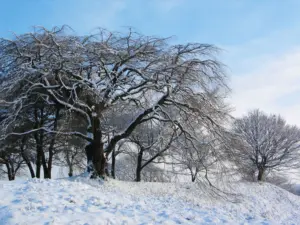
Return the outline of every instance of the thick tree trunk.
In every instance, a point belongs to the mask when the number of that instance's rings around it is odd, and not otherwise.
[[[92,145],[93,153],[93,165],[94,169],[92,177],[93,178],[99,177],[99,176],[103,178],[105,177],[105,172],[106,158],[104,155],[104,150],[102,140],[102,135],[99,118],[95,117],[93,117],[93,122],[92,126],[93,134],[93,141]]]
[[[141,148],[138,154],[137,162],[136,175],[136,181],[139,182],[141,181],[141,177],[142,165],[143,154],[144,150],[142,149]]]
[[[264,168],[260,168],[258,174],[258,181],[262,181],[263,179],[264,172]]]
[[[10,180],[8,181],[12,181],[15,180],[15,175],[14,174],[10,174],[8,179]]]

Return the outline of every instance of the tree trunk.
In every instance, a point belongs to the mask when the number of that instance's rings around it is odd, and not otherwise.
[[[262,181],[263,179],[264,172],[264,168],[260,168],[258,174],[258,181]]]
[[[69,169],[68,176],[71,177],[73,176],[73,158],[72,156],[70,160],[70,151],[68,151],[70,150],[66,151],[66,161]]]
[[[69,165],[69,171],[68,176],[71,177],[73,176],[73,169],[72,165]]]
[[[28,167],[32,178],[35,178],[35,173],[33,168],[31,162],[27,162],[29,163],[26,162],[27,165]]]
[[[92,166],[93,154],[93,146],[91,142],[90,144],[88,144],[85,148],[86,155],[87,159],[87,172],[90,172],[88,173],[92,172],[93,168]],[[68,161],[69,166],[72,163]],[[68,155],[67,160],[69,157]]]
[[[141,181],[141,175],[142,167],[143,151],[145,150],[141,149],[140,150],[138,154],[137,162],[136,175],[136,181],[139,182]]]
[[[22,141],[21,150],[21,155],[27,166],[30,172],[32,178],[36,177],[35,176],[35,173],[32,165],[29,159],[28,158],[28,157],[24,150],[24,146],[26,141],[26,137],[23,137]]]
[[[32,178],[36,177],[35,176],[35,173],[33,167],[31,163],[27,157],[27,156],[23,154],[25,153],[22,153],[22,157],[24,160],[30,172]]]
[[[51,174],[49,173],[50,171],[48,169],[46,160],[44,152],[43,151],[41,152],[42,158],[42,163],[44,175],[44,179],[49,179],[51,178]]]
[[[93,165],[94,169],[92,177],[93,178],[99,177],[99,176],[103,178],[105,177],[105,172],[106,158],[104,155],[104,150],[102,140],[102,135],[99,118],[95,117],[93,117],[93,122],[92,126],[93,134],[93,141],[92,145],[93,153]]]
[[[49,155],[47,169],[47,173],[48,177],[47,178],[51,179],[52,165],[54,153],[54,147],[56,138],[56,134],[52,134],[52,135],[49,147]],[[58,107],[56,110],[54,123],[53,126],[53,131],[57,131],[58,122],[60,109]]]
[[[39,178],[40,178],[41,164],[42,159],[41,158],[41,154],[39,150],[37,150],[36,163],[36,177]]]
[[[189,165],[188,169],[190,170],[191,177],[191,181],[194,182],[195,182],[195,181],[197,177],[197,173],[198,173],[196,168],[195,173],[193,171],[193,167],[190,167]]]
[[[111,175],[114,180],[115,178],[115,164],[116,160],[115,149],[115,147],[112,152],[112,160],[111,171]]]
[[[108,158],[106,155],[104,158],[104,168],[105,174],[108,178],[109,176],[108,164],[107,159]]]
[[[12,165],[9,165],[11,164],[7,161],[5,164],[7,169],[8,180],[10,181],[15,180],[15,173],[14,169]]]
[[[37,153],[36,162],[36,176],[37,178],[41,178],[40,174],[41,170],[41,166],[43,165],[44,171],[44,177],[45,175],[45,171],[47,175],[47,173],[45,170],[45,165],[44,167],[45,162],[43,158],[43,149],[44,131],[42,130],[39,131],[34,133],[34,137],[36,142],[36,149]],[[44,119],[43,121],[44,112],[42,107],[40,110],[40,114],[39,116],[38,109],[39,108],[35,108],[34,112],[35,120],[35,127],[36,129],[43,126],[44,124]]]
[[[41,168],[43,165],[44,178],[49,178],[49,175],[47,166],[44,152],[43,151],[42,143],[41,143],[39,139],[37,139],[37,151],[36,168],[36,176],[37,178],[41,178],[40,174]]]
[[[52,149],[50,153],[49,151],[48,167],[47,168],[48,174],[48,178],[51,179],[52,177],[52,169],[53,155],[54,155]]]

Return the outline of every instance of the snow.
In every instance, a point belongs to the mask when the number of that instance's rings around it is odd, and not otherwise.
[[[236,193],[241,194],[236,203],[223,198],[214,198],[201,190],[195,183],[139,183],[118,181],[114,180],[100,181],[90,180],[83,176],[78,176],[74,178],[49,180],[35,179],[10,181],[0,181],[0,224],[86,224],[170,224],[279,224],[300,224],[300,201],[299,197],[271,184],[263,183],[240,183],[232,185]]]

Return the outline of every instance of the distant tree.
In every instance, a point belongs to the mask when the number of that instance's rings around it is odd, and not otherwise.
[[[0,152],[0,174],[6,174],[9,181],[14,180],[18,172],[19,173],[22,168],[24,168],[25,164],[24,158],[22,156],[26,150],[26,138],[18,139],[16,137],[12,137],[1,141],[0,146],[1,151]]]
[[[150,121],[143,124],[138,127],[137,128],[128,139],[129,139],[132,144],[134,144],[137,149],[136,160],[136,172],[135,181],[139,182],[142,178],[141,176],[142,170],[150,164],[155,162],[158,158],[163,157],[165,153],[169,150],[172,144],[180,135],[180,131],[175,128],[166,126],[164,125],[156,124]]]
[[[86,165],[87,167],[86,159],[85,146],[86,144],[84,140],[77,137],[67,137],[63,136],[57,139],[58,145],[56,145],[56,149],[57,153],[54,158],[54,164],[61,167],[68,168],[68,176],[70,177],[74,176],[75,171],[81,173],[85,171],[86,171]]]
[[[268,115],[259,110],[253,110],[243,117],[234,121],[233,126],[233,132],[237,135],[231,146],[232,153],[231,158],[235,163],[239,170],[257,172],[257,180],[262,181],[266,171],[282,170],[282,169],[286,168],[290,169],[299,167],[300,141],[300,131],[298,127],[289,125],[286,122],[282,117],[275,115]]]
[[[195,182],[201,171],[205,174],[207,170],[213,166],[217,159],[215,158],[213,153],[216,151],[216,145],[213,140],[208,137],[205,137],[205,135],[202,135],[202,139],[200,143],[200,141],[192,141],[188,139],[181,138],[173,144],[173,153],[172,155],[174,162],[181,171],[187,171],[191,177],[191,182]]]

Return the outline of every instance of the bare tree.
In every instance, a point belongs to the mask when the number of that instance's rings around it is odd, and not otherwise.
[[[149,121],[151,122],[146,122],[139,126],[132,134],[129,138],[130,142],[134,144],[137,149],[136,168],[136,174],[135,181],[141,181],[141,176],[142,170],[150,164],[155,162],[158,158],[163,157],[164,153],[166,153],[170,148],[173,142],[180,136],[180,132],[175,128],[156,123]]]
[[[299,166],[300,134],[300,130],[295,126],[288,125],[282,117],[275,115],[268,115],[259,110],[252,110],[248,115],[236,120],[233,125],[233,131],[238,137],[231,146],[232,150],[232,158],[239,169],[247,170],[257,172],[257,180],[262,181],[266,171],[281,170],[285,168],[295,168]]]
[[[182,119],[175,118],[170,115],[168,109],[172,107],[177,110],[181,118],[191,116],[198,117],[207,132],[217,133],[222,129],[221,122],[227,116],[227,112],[224,108],[224,102],[228,89],[222,67],[215,57],[218,49],[211,45],[206,44],[190,43],[182,45],[169,45],[168,39],[145,36],[134,32],[131,28],[127,34],[114,33],[101,29],[96,35],[80,37],[68,34],[65,27],[48,30],[37,26],[32,32],[17,36],[12,40],[0,39],[0,64],[4,79],[1,81],[0,100],[1,104],[7,108],[10,116],[1,122],[1,129],[8,135],[19,135],[43,132],[50,134],[56,134],[75,135],[84,139],[92,144],[93,154],[94,177],[105,174],[106,155],[110,154],[119,141],[130,136],[138,125],[149,120],[156,120],[171,124],[179,129],[188,136],[191,136],[181,123]],[[85,132],[71,130],[63,132],[42,123],[38,126],[21,133],[12,133],[9,128],[19,116],[30,108],[35,102],[39,98],[43,103],[58,109],[67,111],[86,122],[87,128]],[[123,131],[110,130],[105,124],[109,111],[120,104],[135,108],[135,113],[130,121],[126,121]],[[89,126],[91,135],[87,135]]]
[[[16,174],[25,166],[25,162],[21,154],[24,150],[26,147],[26,143],[24,139],[20,140],[19,140],[15,138],[10,138],[1,142],[0,147],[1,151],[0,152],[0,173],[2,174],[6,174],[9,181],[14,180],[15,180]],[[4,165],[4,168],[1,166]]]
[[[191,182],[195,182],[200,172],[204,172],[213,166],[217,159],[214,155],[214,152],[218,150],[216,150],[216,145],[214,142],[214,140],[202,134],[202,140],[198,140],[192,141],[188,139],[182,138],[177,141],[173,144],[173,152],[172,156],[173,162],[182,171],[187,171],[191,177]]]
[[[73,146],[69,144],[61,147],[65,148],[61,151],[61,153],[56,155],[55,160],[55,165],[66,167],[68,168],[68,176],[70,177],[74,176],[74,171],[83,172],[86,170],[86,162],[85,158],[84,146],[76,145]]]
[[[119,142],[113,149],[111,155],[110,153],[111,157],[110,159],[109,159],[109,155],[107,155],[107,159],[110,160],[111,161],[110,172],[111,170],[110,174],[113,179],[117,178],[116,177],[116,169],[117,157],[121,154],[125,152],[123,148],[126,143],[126,139],[123,139],[125,140]]]

